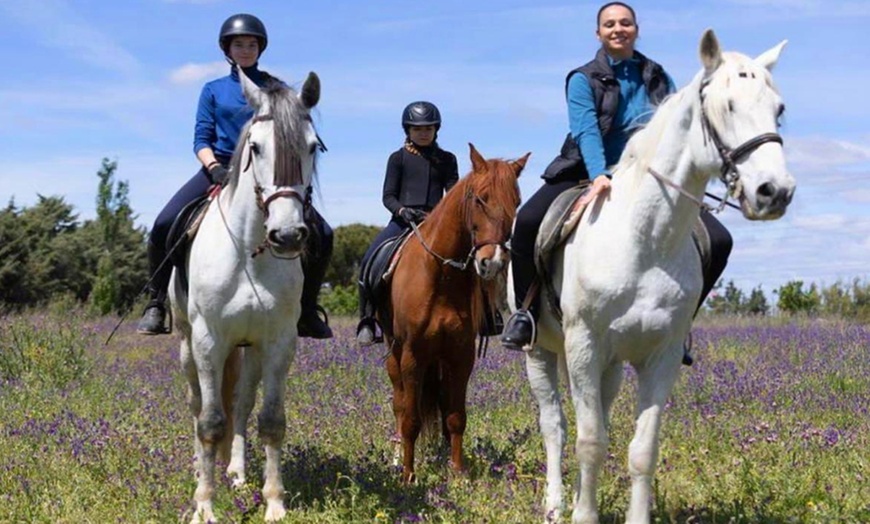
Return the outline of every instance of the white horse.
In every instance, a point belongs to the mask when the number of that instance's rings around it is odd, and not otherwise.
[[[561,296],[562,324],[545,307],[539,324],[537,342],[527,356],[527,375],[540,408],[540,424],[547,455],[547,489],[544,503],[547,521],[559,520],[563,502],[562,453],[566,438],[566,420],[561,408],[557,370],[566,370],[577,423],[576,448],[580,471],[573,488],[573,524],[598,522],[596,491],[601,466],[607,453],[609,411],[621,385],[624,361],[634,366],[638,377],[638,399],[635,435],[629,447],[628,464],[632,484],[627,523],[649,523],[651,486],[658,456],[662,411],[679,373],[683,347],[702,288],[701,264],[690,233],[699,216],[699,203],[709,179],[720,176],[740,203],[744,217],[754,220],[779,219],[785,212],[796,186],[786,167],[777,122],[784,107],[770,76],[785,41],[753,60],[739,53],[722,52],[713,31],[706,31],[700,41],[701,70],[690,84],[662,103],[649,125],[633,137],[617,166],[609,195],[590,204],[577,229],[556,256],[555,288]],[[511,288],[509,304],[515,304]]]
[[[320,85],[317,75],[310,73],[300,94],[277,81],[261,89],[238,70],[244,94],[255,114],[242,131],[231,165],[228,184],[207,210],[187,258],[188,291],[174,272],[170,293],[177,328],[182,335],[181,362],[189,383],[189,407],[195,419],[197,488],[194,495],[196,507],[192,522],[215,522],[212,501],[216,457],[231,459],[227,470],[237,486],[245,482],[244,445],[246,423],[254,403],[259,380],[263,381],[263,406],[259,416],[259,436],[265,446],[266,461],[263,495],[267,505],[265,519],[270,522],[285,517],[284,490],[280,472],[280,458],[286,423],[284,405],[287,371],[295,353],[303,276],[299,258],[309,232],[302,218],[307,194],[313,178],[319,142],[308,111],[319,101]],[[233,390],[238,379],[240,383],[234,399]]]

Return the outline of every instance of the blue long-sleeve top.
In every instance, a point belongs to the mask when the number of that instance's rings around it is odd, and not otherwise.
[[[603,138],[599,127],[593,92],[586,75],[581,73],[572,75],[567,86],[568,111],[570,131],[580,150],[591,180],[602,174],[609,174],[608,167],[617,163],[633,131],[639,126],[647,122],[654,111],[641,75],[640,61],[635,58],[623,60],[615,60],[607,57],[620,87],[618,107],[611,128]],[[675,86],[672,79],[667,75],[669,93],[675,92]]]
[[[233,153],[242,129],[247,121],[253,116],[253,110],[248,104],[244,96],[237,70],[233,66],[229,75],[206,83],[201,92],[198,105],[194,135],[194,154],[205,148],[211,148],[216,156],[231,157]],[[262,87],[268,76],[254,66],[244,69],[247,77]]]

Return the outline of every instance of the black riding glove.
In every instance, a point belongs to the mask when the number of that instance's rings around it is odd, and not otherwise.
[[[425,211],[411,208],[406,208],[406,207],[399,210],[400,217],[410,224],[418,224],[424,220],[427,216],[427,213]]]
[[[228,177],[229,172],[224,166],[219,163],[215,163],[208,170],[212,183],[217,184],[224,185]]]

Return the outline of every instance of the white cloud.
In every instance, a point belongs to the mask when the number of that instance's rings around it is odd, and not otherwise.
[[[827,168],[852,165],[870,162],[870,144],[850,142],[843,140],[821,137],[797,137],[789,139],[786,145],[786,153],[789,164],[805,168]]]
[[[179,85],[198,84],[205,80],[225,75],[229,65],[224,61],[216,61],[207,63],[188,63],[172,70],[169,74],[169,82],[175,85]]]
[[[44,45],[63,50],[71,57],[85,62],[97,67],[130,75],[140,69],[140,63],[135,57],[105,34],[92,26],[83,18],[64,0],[29,0],[25,2],[1,2],[0,8],[19,23],[27,26],[30,32]]]
[[[848,219],[845,215],[839,214],[824,214],[812,216],[797,216],[792,220],[795,226],[810,230],[819,231],[832,231],[841,229],[847,223]]]

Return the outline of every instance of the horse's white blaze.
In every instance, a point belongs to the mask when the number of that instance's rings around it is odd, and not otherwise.
[[[188,293],[174,276],[169,290],[177,328],[182,335],[181,360],[189,384],[189,409],[194,417],[197,484],[193,522],[216,521],[211,502],[214,489],[215,460],[219,449],[229,451],[227,472],[236,487],[246,482],[244,457],[247,421],[254,404],[258,383],[263,382],[263,406],[259,419],[259,436],[265,447],[266,462],[263,495],[267,505],[266,521],[280,520],[285,515],[280,467],[281,448],[285,427],[284,403],[287,371],[295,353],[303,276],[299,258],[276,258],[267,251],[256,257],[250,256],[276,233],[305,229],[302,198],[283,196],[291,189],[303,197],[313,177],[317,139],[306,110],[310,107],[300,103],[291,90],[263,92],[239,71],[245,95],[258,116],[271,115],[271,119],[252,121],[244,132],[234,157],[235,172],[215,203],[209,207],[188,255]],[[302,184],[291,187],[275,187],[275,126],[288,126],[305,134],[296,150],[302,169]],[[238,371],[232,413],[225,413],[221,402],[225,368]],[[281,256],[298,254],[303,246],[291,244],[272,247]],[[277,191],[284,191],[269,202],[265,214],[260,205]],[[231,355],[238,346],[241,352],[238,362]],[[308,100],[316,100],[319,95],[313,92]]]
[[[721,52],[715,35],[709,30],[701,41],[702,70],[689,85],[664,102],[649,125],[631,139],[617,167],[609,195],[598,199],[588,209],[576,231],[556,258],[555,285],[560,292],[563,321],[561,325],[544,306],[535,347],[526,357],[527,376],[540,408],[540,424],[547,455],[547,487],[544,503],[546,519],[559,514],[564,507],[561,473],[562,451],[567,433],[558,390],[558,369],[565,368],[577,421],[575,448],[581,471],[574,485],[572,523],[598,522],[596,481],[608,447],[607,418],[622,381],[622,362],[629,362],[639,374],[636,431],[629,447],[628,466],[632,481],[630,506],[625,520],[630,523],[648,523],[652,480],[657,460],[662,409],[679,374],[682,349],[703,284],[698,255],[691,239],[691,229],[700,214],[698,206],[676,190],[658,181],[646,171],[654,169],[700,200],[709,180],[718,176],[723,161],[701,129],[701,85],[709,74],[709,84],[704,88],[705,108],[712,124],[727,147],[734,148],[759,135],[776,132],[776,119],[782,103],[769,74],[782,49],[782,43],[754,61],[740,54]],[[766,142],[737,161],[742,210],[748,219],[776,218],[784,213],[796,186],[787,170],[780,143]],[[514,292],[509,278],[508,303],[514,308]]]

